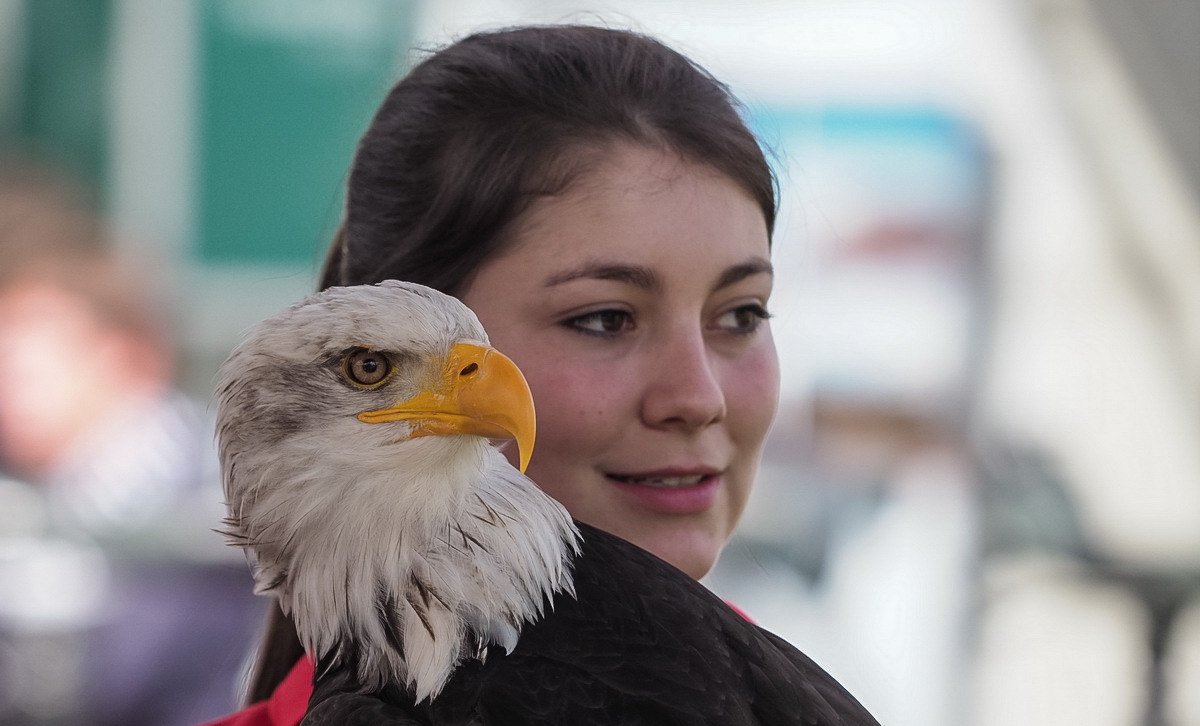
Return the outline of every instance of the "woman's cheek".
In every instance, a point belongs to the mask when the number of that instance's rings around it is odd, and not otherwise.
[[[567,364],[547,373],[535,384],[530,383],[539,413],[545,408],[545,417],[539,415],[539,423],[566,430],[586,429],[597,425],[611,417],[620,400],[634,386],[632,381],[615,374],[612,369],[575,364]]]
[[[735,437],[746,439],[754,437],[760,440],[766,435],[777,409],[780,383],[779,362],[774,346],[768,339],[767,343],[756,348],[734,362],[727,373],[727,399],[731,415],[737,417],[739,430],[734,432]]]

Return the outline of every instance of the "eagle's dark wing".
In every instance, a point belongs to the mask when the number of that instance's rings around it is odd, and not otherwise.
[[[576,599],[561,594],[543,619],[525,628],[513,654],[494,648],[485,663],[464,663],[433,704],[416,706],[396,692],[380,696],[422,724],[721,724],[790,724],[810,726],[873,725],[878,723],[842,686],[793,646],[746,621],[700,584],[672,566],[621,539],[582,524],[583,551],[574,564]],[[346,686],[333,675],[314,694],[313,703],[325,708],[324,698]],[[398,717],[378,723],[410,723]]]
[[[377,695],[366,695],[343,691],[331,695],[318,703],[312,703],[300,726],[377,726],[381,724],[392,726],[420,726],[425,723],[409,713],[404,708],[389,703]]]

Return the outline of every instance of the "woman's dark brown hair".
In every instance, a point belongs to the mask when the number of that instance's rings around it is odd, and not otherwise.
[[[426,284],[449,294],[461,294],[480,265],[505,244],[507,235],[533,199],[565,192],[573,181],[597,165],[614,143],[626,142],[668,151],[694,163],[706,164],[738,183],[761,208],[769,235],[776,215],[775,179],[758,143],[741,118],[737,104],[727,88],[690,60],[651,38],[625,31],[583,26],[541,26],[474,34],[428,57],[392,88],[360,141],[349,174],[344,219],[326,259],[319,287],[375,283],[390,278]],[[268,696],[302,652],[290,623],[278,608],[274,608],[249,692],[251,702]]]
[[[349,176],[344,222],[326,260],[320,287],[372,283],[391,278],[421,283],[451,294],[460,293],[472,274],[505,240],[505,234],[534,198],[560,193],[597,161],[611,143],[623,141],[667,149],[688,160],[707,164],[736,181],[761,207],[769,232],[775,220],[775,180],[754,135],[747,128],[728,89],[685,57],[653,39],[628,32],[585,26],[527,27],[472,35],[429,57],[392,88],[360,142]]]

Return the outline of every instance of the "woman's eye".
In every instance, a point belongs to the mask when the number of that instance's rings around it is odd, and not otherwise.
[[[631,314],[622,310],[601,310],[572,318],[564,322],[567,326],[588,334],[607,336],[615,335],[633,328],[633,318]]]
[[[717,319],[715,327],[728,332],[743,334],[751,333],[757,330],[763,321],[771,317],[765,308],[758,304],[751,304],[738,307],[721,314]]]

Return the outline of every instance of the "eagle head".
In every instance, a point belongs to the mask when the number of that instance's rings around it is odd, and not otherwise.
[[[514,647],[523,623],[539,617],[546,601],[571,588],[570,561],[578,546],[578,533],[564,509],[508,463],[490,440],[516,439],[523,472],[534,441],[534,411],[528,386],[514,363],[492,348],[478,319],[459,300],[417,284],[388,281],[378,285],[334,288],[309,297],[256,326],[222,366],[217,387],[217,438],[227,506],[226,536],[250,555],[259,593],[273,593],[295,622],[302,643],[321,669],[351,668],[363,692],[393,683],[407,685],[418,699],[435,696],[463,658],[481,657],[487,644]]]

